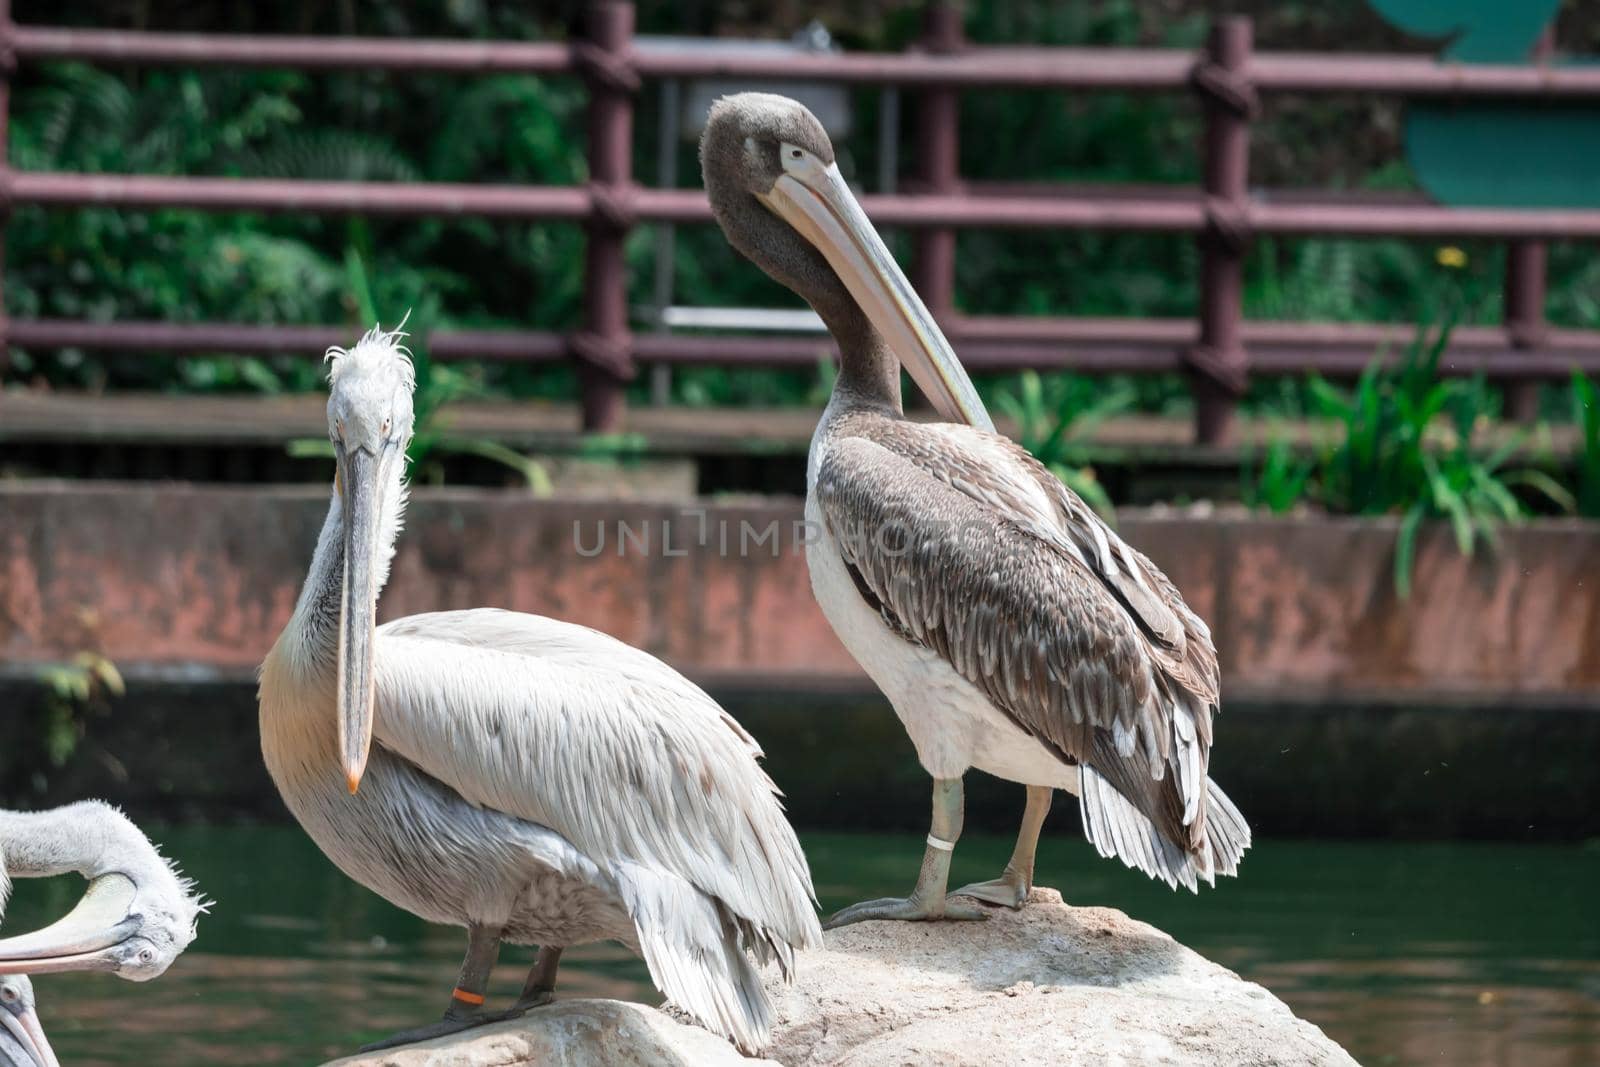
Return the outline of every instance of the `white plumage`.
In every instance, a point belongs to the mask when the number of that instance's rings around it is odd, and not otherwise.
[[[195,889],[124,814],[102,801],[83,801],[42,812],[0,811],[0,918],[8,900],[12,877],[39,878],[77,872],[89,880],[85,894],[68,915],[42,929],[0,940],[0,1064],[4,1067],[59,1067],[34,1009],[33,989],[26,975],[79,971],[104,971],[135,982],[159,977],[194,939],[197,918],[208,906]]]
[[[345,512],[355,498],[342,460],[340,480],[296,614],[261,669],[261,739],[267,766],[292,812],[341,870],[395,904],[429,920],[492,931],[497,939],[552,948],[612,938],[641,953],[658,988],[705,1024],[751,1050],[765,1042],[770,1012],[755,963],[778,962],[787,976],[795,950],[820,942],[808,867],[751,737],[704,692],[654,657],[593,630],[531,615],[487,609],[418,615],[379,626],[372,638],[371,753],[353,796],[341,760],[341,690],[358,671],[341,665],[362,638],[347,634],[362,606],[348,602],[346,548],[351,542]],[[373,333],[335,363],[329,427],[342,456],[359,448],[361,427],[386,430],[364,446],[381,457],[384,436],[410,436],[409,368],[392,335]],[[380,461],[373,555],[381,586],[404,504],[403,464]]]

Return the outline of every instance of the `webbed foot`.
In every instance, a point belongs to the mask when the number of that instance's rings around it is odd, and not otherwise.
[[[519,1016],[526,1010],[514,1008],[503,1011],[479,1012],[468,1015],[448,1015],[434,1023],[396,1033],[378,1041],[361,1046],[359,1051],[363,1053],[372,1052],[420,1042]]]
[[[951,896],[963,896],[1016,910],[1021,908],[1029,895],[1031,887],[1023,877],[1009,870],[996,879],[970,884],[952,892]]]
[[[988,919],[988,914],[981,908],[946,899],[939,907],[932,907],[914,898],[894,898],[890,897],[862,902],[843,909],[824,922],[823,929],[833,929],[867,920],[924,921],[948,920],[967,921]]]
[[[516,1001],[510,1010],[506,1013],[507,1017],[519,1017],[536,1008],[552,1003],[554,999],[554,994],[552,990],[542,990],[529,994],[525,994]]]

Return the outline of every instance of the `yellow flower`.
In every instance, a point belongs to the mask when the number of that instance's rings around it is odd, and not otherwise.
[[[1461,269],[1467,265],[1468,257],[1463,250],[1455,246],[1442,246],[1436,250],[1436,262],[1441,266],[1452,269]]]

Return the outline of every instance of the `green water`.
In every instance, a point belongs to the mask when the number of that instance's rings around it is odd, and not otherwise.
[[[1275,992],[1368,1065],[1439,1063],[1470,1067],[1569,1067],[1600,1062],[1600,852],[1596,847],[1264,841],[1246,857],[1242,876],[1198,897],[1172,893],[1094,855],[1085,843],[1054,831],[1041,848],[1039,882],[1061,888],[1071,903],[1120,907]],[[386,905],[337,874],[297,828],[177,828],[155,835],[217,901],[194,946],[160,981],[140,986],[100,976],[47,976],[37,980],[42,1018],[65,1065],[299,1064],[333,1057],[367,1039],[433,1018],[444,1007],[463,945],[459,930],[430,927]],[[824,908],[907,889],[921,857],[921,836],[804,835]],[[593,946],[568,952],[561,971],[562,993],[653,999],[640,964],[618,947]],[[27,929],[69,906],[82,881],[21,882],[6,927]],[[1009,839],[968,833],[955,855],[955,883],[993,875],[1005,861]],[[507,949],[495,977],[494,995],[514,996],[530,954]]]

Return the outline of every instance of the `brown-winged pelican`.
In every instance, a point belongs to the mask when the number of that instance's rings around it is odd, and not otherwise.
[[[1250,836],[1243,818],[1206,774],[1220,679],[1210,633],[1158,568],[1124,542],[1028,452],[997,433],[960,363],[845,184],[823,126],[795,100],[764,94],[739,94],[715,103],[700,145],[703,175],[716,218],[733,247],[808,301],[829,327],[841,352],[840,373],[808,454],[807,557],[814,593],[839,638],[890,699],[934,783],[932,829],[913,895],[859,903],[833,917],[830,926],[867,919],[977,918],[982,910],[946,899],[948,871],[963,819],[962,776],[972,767],[1028,786],[1026,810],[1013,856],[1000,877],[957,892],[994,903],[1020,907],[1031,887],[1036,842],[1055,787],[1078,794],[1086,834],[1098,849],[1176,887],[1233,873]],[[899,395],[902,364],[940,412],[957,423],[927,424],[905,420]]]
[[[30,980],[25,975],[0,975],[0,1067],[59,1067],[58,1061],[43,1031],[36,1013],[33,989]]]
[[[138,828],[119,811],[100,801],[85,801],[41,812],[0,811],[0,913],[8,895],[10,878],[45,877],[75,872],[90,880],[82,899],[67,915],[46,928],[0,940],[0,973],[40,974],[73,971],[104,971],[135,982],[159,977],[195,938],[197,917],[208,905]]]
[[[562,948],[603,939],[618,940],[643,956],[657,988],[703,1023],[749,1050],[765,1042],[771,1012],[753,959],[792,969],[793,951],[821,941],[808,867],[750,735],[702,691],[659,660],[596,631],[526,614],[487,609],[414,615],[374,628],[377,596],[387,576],[405,500],[405,450],[412,431],[413,371],[398,334],[374,329],[349,351],[333,349],[328,421],[337,461],[331,504],[297,608],[260,671],[260,723],[266,764],[291,812],[339,869],[390,902],[429,921],[466,927],[468,950],[443,1020],[385,1041],[394,1045],[517,1014],[550,999]],[[502,941],[541,947],[521,996],[509,1012],[481,1012],[492,967]]]

